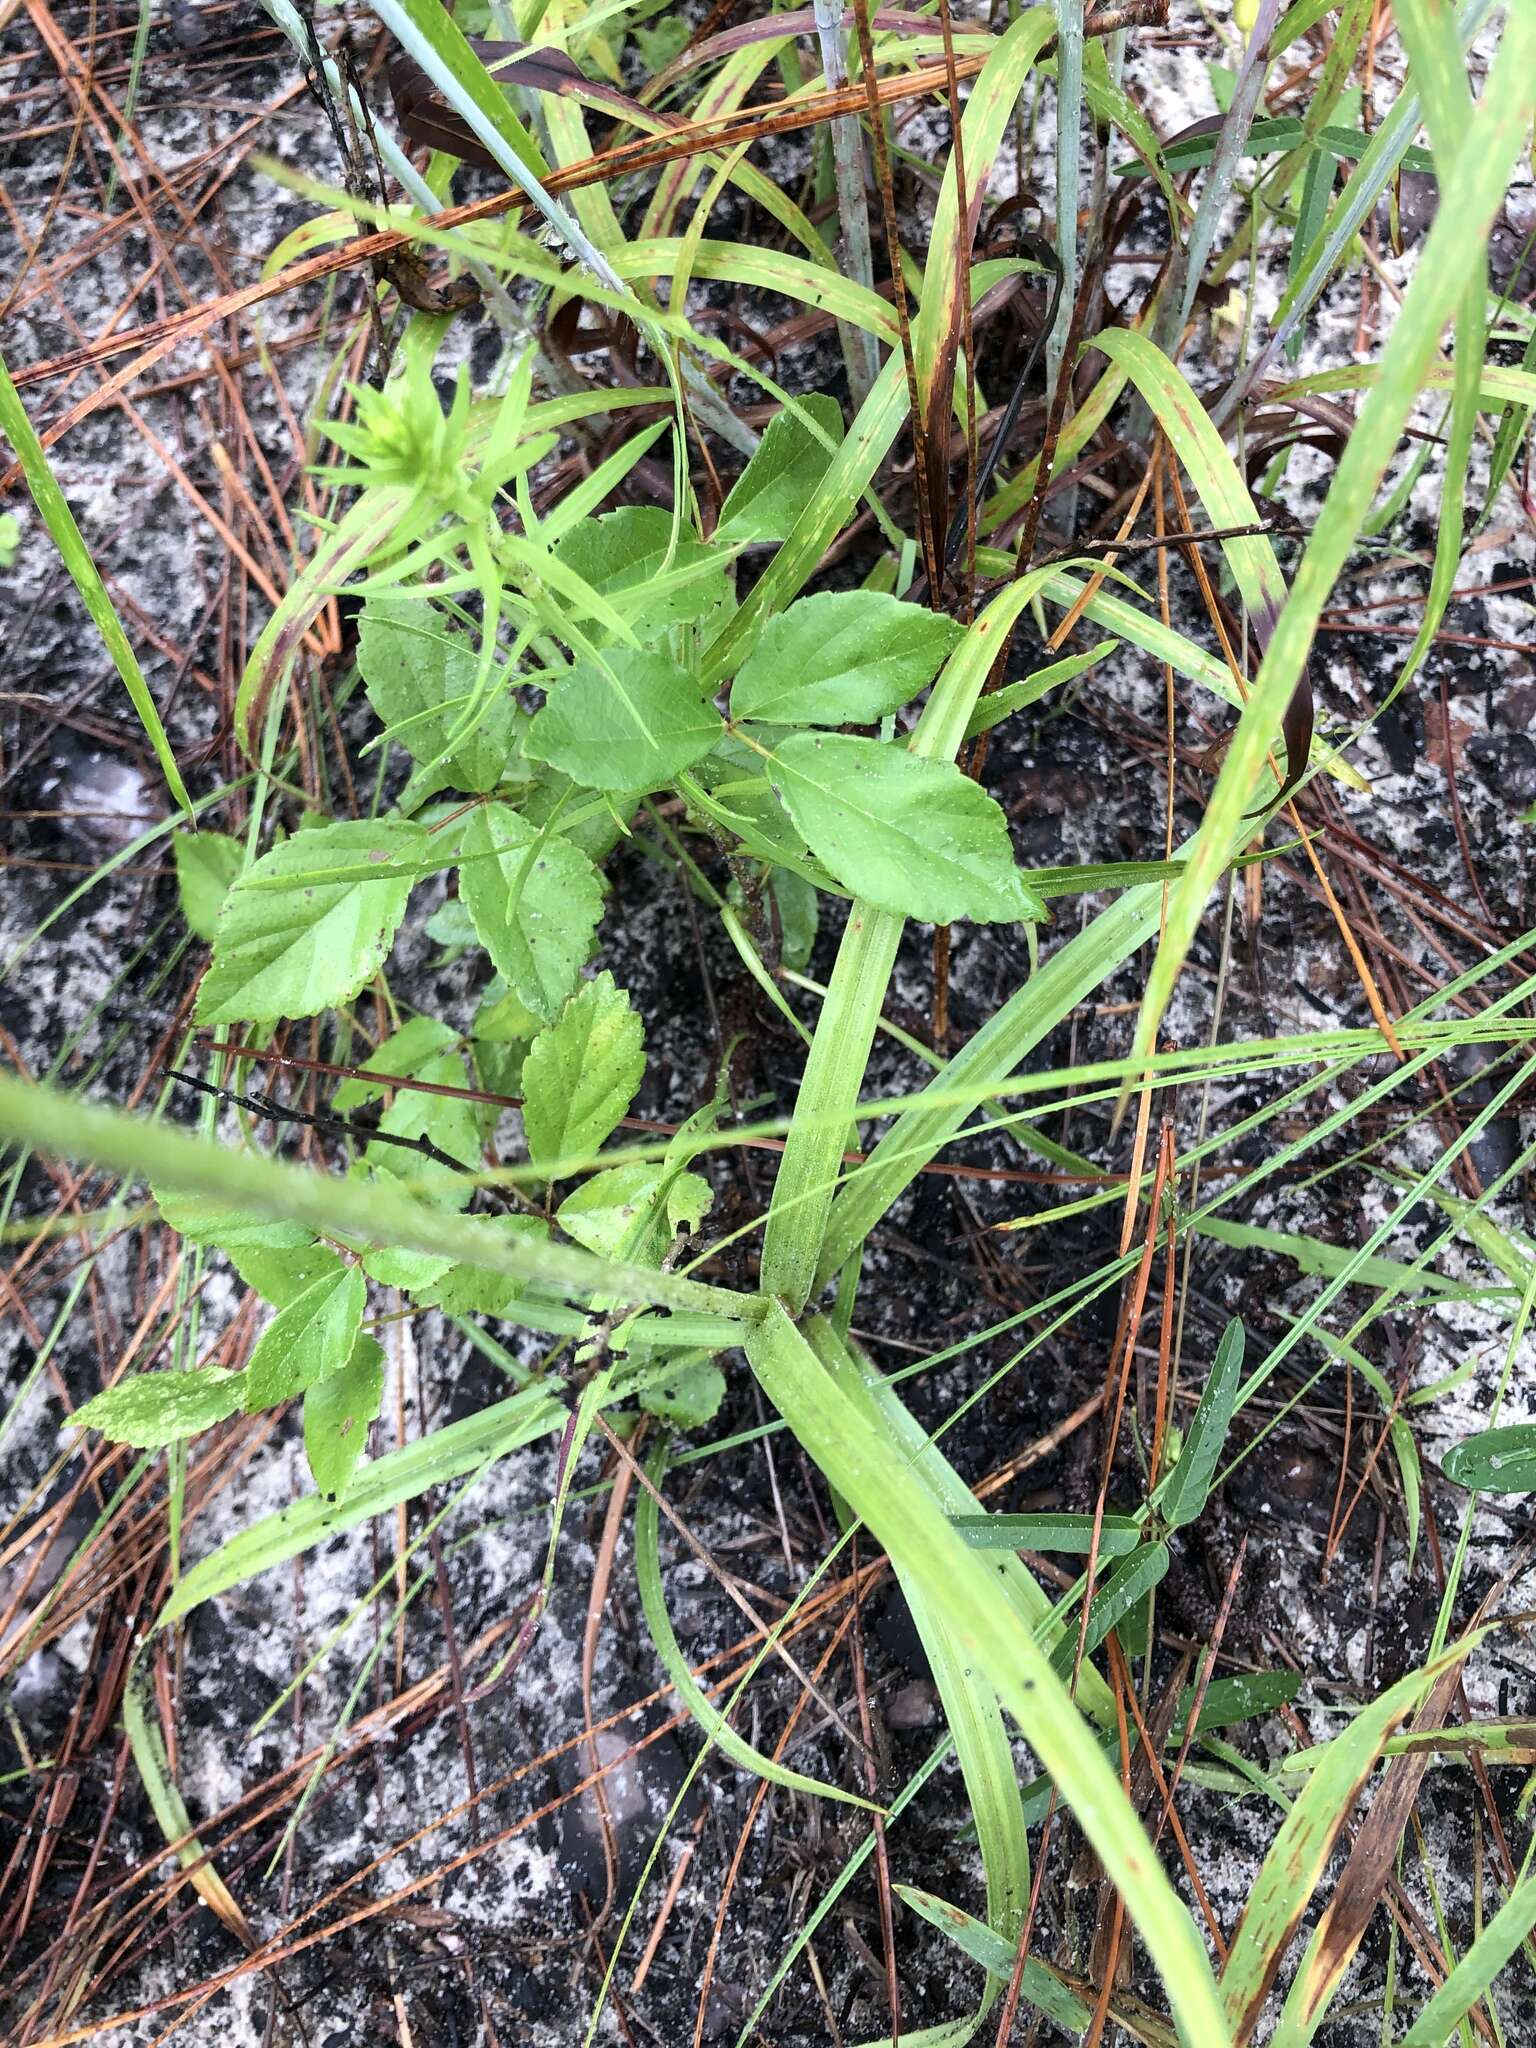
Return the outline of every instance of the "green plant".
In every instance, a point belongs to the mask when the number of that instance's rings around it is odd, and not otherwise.
[[[1465,1535],[1430,1656],[1306,1751],[1304,1785],[1261,1772],[1214,1733],[1289,1703],[1290,1675],[1210,1678],[1216,1645],[1149,1750],[1149,1769],[1288,1808],[1219,1971],[1129,1791],[1128,1659],[1151,1685],[1158,1588],[1241,1449],[1233,1426],[1304,1341],[1359,1378],[1384,1410],[1413,1563],[1425,1474],[1403,1399],[1360,1348],[1362,1337],[1404,1299],[1486,1303],[1524,1334],[1536,1249],[1487,1214],[1535,1147],[1473,1199],[1439,1184],[1533,1073],[1525,935],[1376,1028],[1159,1046],[1171,997],[1214,891],[1316,776],[1359,788],[1346,734],[1316,736],[1307,656],[1425,397],[1449,399],[1439,537],[1401,688],[1432,638],[1453,588],[1482,413],[1498,415],[1497,460],[1506,476],[1536,399],[1536,371],[1490,362],[1486,239],[1536,112],[1536,24],[1511,9],[1480,99],[1460,51],[1488,10],[1398,9],[1410,82],[1371,135],[1336,118],[1367,13],[1347,9],[1318,93],[1304,115],[1259,116],[1265,67],[1289,46],[1263,5],[1221,128],[1165,149],[1091,40],[1080,8],[1027,12],[998,36],[923,36],[905,16],[878,49],[905,59],[961,52],[974,76],[924,258],[892,248],[893,304],[876,291],[858,176],[858,119],[839,100],[823,172],[846,208],[840,236],[718,146],[691,224],[671,170],[626,238],[604,187],[572,182],[589,152],[579,99],[551,90],[521,113],[448,16],[413,0],[380,11],[471,133],[521,188],[580,270],[502,222],[411,223],[422,247],[517,284],[546,330],[578,294],[644,338],[650,381],[607,389],[556,374],[532,341],[504,363],[498,396],[438,392],[446,316],[400,311],[391,374],[322,424],[332,515],[256,644],[232,708],[256,800],[243,837],[178,825],[173,853],[186,931],[211,947],[193,1026],[217,1040],[201,1136],[0,1077],[0,1130],[14,1144],[111,1169],[143,1194],[192,1261],[224,1260],[269,1313],[240,1368],[182,1361],[108,1385],[70,1418],[145,1453],[298,1400],[313,1493],[180,1573],[156,1631],[204,1600],[448,1480],[472,1483],[528,1443],[560,1442],[545,1595],[583,1446],[642,1419],[660,1436],[634,1518],[642,1610],[661,1666],[706,1742],[774,1786],[870,1810],[892,1827],[935,1763],[894,1798],[792,1769],[744,1735],[691,1671],[666,1612],[658,1497],[746,1360],[757,1386],[826,1481],[845,1544],[864,1531],[887,1557],[923,1640],[970,1806],[987,1889],[984,1920],[914,1885],[898,1894],[982,1969],[974,2011],[913,2037],[941,2048],[1020,1998],[1072,2032],[1106,2024],[1199,2048],[1260,2039],[1267,1999],[1372,1773],[1400,1789],[1428,1711],[1481,1639],[1451,1625]],[[1160,1363],[1170,1362],[1176,1250],[1200,1240],[1265,1254],[1322,1280],[1307,1308],[1245,1376],[1240,1320],[1214,1345],[1193,1410],[1135,1435],[1139,1497],[1109,1509],[1107,1461],[1094,1512],[990,1512],[939,1442],[986,1386],[929,1432],[851,1333],[867,1248],[889,1212],[956,1137],[990,1135],[1090,1181],[1098,1170],[1038,1127],[1065,1106],[1152,1100],[1299,1069],[1301,1079],[1172,1169],[1138,1143],[1123,1183],[1072,1204],[1127,1203],[1119,1254],[1034,1312],[1064,1329],[1098,1295],[1126,1291],[1104,1404],[1119,1426],[1150,1274],[1167,1259]],[[1207,405],[1177,353],[1243,162],[1253,232],[1290,211],[1290,282],[1265,344],[1269,361],[1298,325],[1409,149],[1422,102],[1441,208],[1389,338],[1372,365],[1290,380],[1292,398],[1366,389],[1353,432],[1293,567],[1283,562],[1224,423],[1247,388]],[[986,736],[1127,645],[1239,712],[1197,826],[1161,857],[1032,871],[1019,865],[1004,809],[982,783]],[[760,1119],[732,1108],[728,1050],[714,1088],[677,1129],[621,1139],[646,1074],[646,1020],[610,969],[591,971],[603,940],[606,860],[636,839],[717,916],[756,984],[809,1042],[791,1112]],[[971,512],[962,597],[946,612],[944,448],[977,414],[969,310],[990,288],[1026,274],[1025,257],[972,259],[977,214],[1020,101],[1050,66],[1060,94],[1058,249],[1067,281],[1048,350],[1054,397],[1084,376],[1070,415]],[[1109,419],[1152,430],[1152,475],[1188,490],[1220,552],[1219,653],[1177,625],[1138,575],[1087,549],[1035,559],[1052,469],[1070,468]],[[1466,1129],[1412,1177],[1378,1164],[1388,1218],[1363,1243],[1334,1245],[1223,1215],[1237,1193],[1270,1188],[1469,1047],[1516,1061]],[[908,922],[1025,926],[1036,970],[953,1055],[918,1044],[932,1076],[919,1091],[882,1096],[870,1081]],[[1125,135],[1175,230],[1175,260],[1137,323],[1084,331],[1076,119],[1082,107]],[[1161,1977],[1170,2019],[1021,1947],[1031,1929],[1031,1830],[1059,1800],[1074,1816]],[[299,784],[285,743],[304,636],[343,587],[361,598],[357,684],[375,719],[375,782],[349,816]],[[393,1316],[434,1310],[495,1346],[514,1391],[484,1413],[372,1461],[364,1455],[387,1385],[381,1340]],[[691,318],[688,285],[739,284],[826,311],[856,397],[793,396]],[[314,1019],[342,1074],[324,1109],[299,1113],[344,1159],[339,1173],[263,1158],[255,1126],[285,1110],[251,1085],[280,1026]],[[179,799],[191,809],[148,691],[43,456],[0,370],[0,417]],[[390,969],[419,888],[439,890],[427,932],[488,971],[466,1030],[412,1006]],[[1447,2039],[1536,1919],[1525,1871],[1404,2039]],[[1026,1059],[1154,941],[1123,1057],[1026,1075]],[[193,1883],[225,1918],[239,1912],[196,1840],[145,1697],[142,1647],[127,1695],[134,1756]],[[752,385],[777,408],[727,491],[689,459],[721,400],[712,371]],[[1297,1969],[1272,2041],[1299,2044],[1323,2025],[1353,1948],[1326,1916]],[[714,1234],[711,1165],[759,1140],[783,1144],[767,1209]],[[1445,1477],[1483,1491],[1536,1487],[1528,1426],[1468,1438],[1444,1462]],[[1003,676],[1020,625],[1084,615],[1108,636],[1009,681]],[[802,253],[708,240],[715,197],[730,184],[767,208]],[[865,505],[878,552],[856,588],[807,588]],[[577,481],[546,488],[564,436],[645,417]],[[710,113],[725,118],[786,38],[754,38],[727,56]],[[786,995],[822,927],[840,930],[835,962],[809,1027]],[[1218,1145],[1257,1135],[1265,1151],[1232,1187],[1202,1192],[1198,1172]],[[1392,1228],[1422,1201],[1440,1205],[1442,1232],[1411,1261],[1383,1250]],[[915,535],[892,513],[885,463],[911,433]],[[614,65],[607,17],[549,14],[550,30]],[[675,484],[672,507],[604,506],[649,463]],[[835,93],[851,62],[841,22],[817,11],[825,81]],[[509,1323],[552,1340],[535,1368],[502,1351],[486,1324]],[[1286,1112],[1346,1081],[1360,1094],[1295,1135]],[[1068,938],[1053,904],[1111,896]],[[1321,1324],[1347,1288],[1368,1306],[1342,1334]],[[1075,1560],[1053,1594],[1021,1552]],[[395,223],[354,194],[324,197],[363,223]],[[1433,1271],[1450,1241],[1478,1263],[1475,1277]],[[213,1142],[217,1097],[248,1143]],[[1021,1784],[1014,1733],[1042,1772]]]

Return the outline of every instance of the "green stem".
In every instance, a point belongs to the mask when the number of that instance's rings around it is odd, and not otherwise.
[[[461,1263],[535,1282],[583,1303],[595,1296],[742,1319],[762,1313],[756,1298],[658,1271],[605,1261],[574,1247],[517,1241],[387,1188],[285,1165],[254,1152],[231,1152],[166,1126],[0,1074],[0,1137],[79,1164],[94,1164],[305,1225],[324,1235],[355,1236],[383,1245],[451,1256]]]

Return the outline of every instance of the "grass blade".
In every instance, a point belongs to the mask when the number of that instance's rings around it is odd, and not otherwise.
[[[1415,1710],[1439,1677],[1464,1659],[1469,1646],[1465,1642],[1430,1665],[1411,1673],[1366,1706],[1343,1733],[1328,1743],[1305,1788],[1283,1822],[1249,1896],[1220,1981],[1227,2019],[1239,2048],[1251,2038],[1289,1943],[1323,1874],[1334,1844],[1395,1726]]]
[[[994,1563],[969,1550],[925,1489],[912,1486],[908,1466],[889,1439],[842,1393],[784,1310],[775,1303],[747,1335],[747,1354],[765,1392],[809,1454],[902,1570],[927,1592],[978,1672],[985,1676],[1056,1782],[1123,1898],[1166,1986],[1182,2041],[1190,2048],[1220,2048],[1231,2039],[1203,1945],[1159,1862],[1110,1764],[1040,1645],[997,1592]]]
[[[1205,822],[1190,848],[1189,867],[1171,893],[1165,931],[1152,967],[1137,1024],[1134,1054],[1147,1057],[1211,890],[1227,863],[1232,839],[1249,807],[1277,725],[1300,679],[1319,616],[1353,546],[1436,352],[1443,326],[1484,257],[1486,239],[1536,104],[1536,13],[1518,10],[1509,17],[1486,92],[1472,123],[1383,355],[1380,374],[1347,445],[1207,807]]]
[[[753,1746],[731,1726],[726,1714],[716,1707],[694,1677],[673,1630],[662,1585],[659,1552],[659,1508],[653,1491],[642,1487],[636,1503],[634,1531],[636,1576],[645,1620],[657,1654],[678,1697],[699,1724],[711,1744],[736,1765],[784,1789],[818,1798],[828,1798],[872,1810],[871,1802],[840,1787],[787,1768]],[[659,1488],[666,1464],[664,1450],[648,1464],[651,1482]]]
[[[31,1147],[51,1157],[105,1167],[175,1189],[217,1197],[232,1207],[297,1222],[321,1234],[450,1256],[461,1263],[531,1281],[585,1302],[594,1295],[739,1317],[760,1312],[755,1298],[652,1270],[602,1260],[574,1247],[532,1242],[474,1228],[473,1223],[377,1183],[368,1185],[284,1164],[255,1152],[234,1152],[164,1125],[0,1074],[0,1138]]]
[[[1475,2004],[1485,1995],[1504,1966],[1513,1958],[1536,1922],[1536,1878],[1526,1876],[1517,1887],[1425,2005],[1399,2044],[1399,2048],[1444,2048]]]
[[[175,802],[190,816],[193,808],[153,698],[103,582],[4,363],[0,357],[0,427],[15,452],[34,503],[118,671]]]

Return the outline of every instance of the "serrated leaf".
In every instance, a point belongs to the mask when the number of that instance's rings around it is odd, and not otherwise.
[[[181,1371],[155,1372],[134,1376],[97,1395],[67,1419],[67,1426],[98,1429],[109,1441],[125,1443],[141,1449],[155,1449],[199,1433],[241,1409],[246,1375],[215,1366]]]
[[[410,862],[426,840],[422,829],[403,820],[344,821],[295,836],[265,855],[231,888],[219,920],[212,961],[199,990],[196,1018],[203,1024],[302,1018],[349,1001],[383,963],[406,909],[414,877],[391,872],[370,879],[367,867]],[[341,879],[325,880],[328,870],[342,870]]]
[[[554,832],[541,832],[508,806],[492,803],[478,808],[465,823],[461,839],[460,893],[481,942],[508,988],[542,1021],[551,1023],[576,987],[602,913],[602,887],[595,868],[580,849]]]
[[[1159,1508],[1167,1527],[1179,1528],[1196,1519],[1205,1505],[1234,1410],[1241,1381],[1245,1344],[1243,1324],[1235,1317],[1227,1325],[1177,1463],[1160,1489]]]
[[[212,1245],[229,1253],[250,1248],[285,1251],[313,1244],[313,1234],[298,1224],[258,1216],[250,1212],[225,1208],[200,1196],[152,1184],[152,1192],[164,1221],[182,1236],[195,1243]]]
[[[361,1264],[368,1277],[378,1284],[417,1297],[452,1269],[454,1262],[449,1256],[423,1253],[404,1248],[384,1247],[362,1253]]]
[[[710,750],[725,728],[698,681],[664,654],[616,647],[605,656],[609,673],[585,662],[550,680],[545,704],[532,721],[525,749],[530,758],[550,763],[583,787],[617,791],[642,791],[663,785]]]
[[[440,1151],[461,1162],[467,1173],[481,1165],[479,1133],[472,1103],[462,1097],[431,1092],[440,1088],[467,1088],[468,1074],[457,1052],[442,1052],[421,1063],[411,1077],[427,1084],[423,1089],[400,1089],[378,1119],[378,1131],[402,1138],[426,1139]],[[413,1193],[453,1208],[463,1207],[472,1193],[471,1185],[446,1164],[423,1155],[414,1158],[400,1147],[373,1140],[363,1154],[368,1168],[409,1182]]]
[[[733,716],[791,724],[872,723],[908,702],[930,683],[963,635],[963,628],[945,616],[875,591],[825,592],[799,600],[766,624],[731,688]]]
[[[605,1170],[588,1178],[562,1203],[557,1213],[562,1228],[576,1241],[599,1255],[657,1265],[681,1223],[696,1231],[713,1200],[713,1190],[703,1176],[690,1172],[679,1173],[654,1163],[638,1162]]]
[[[503,1317],[524,1291],[524,1283],[510,1276],[459,1263],[415,1295],[420,1305],[440,1307],[445,1314]],[[499,1237],[527,1243],[549,1241],[549,1224],[541,1217],[514,1215],[474,1219],[466,1225],[467,1231],[491,1238]]]
[[[237,840],[216,831],[177,831],[172,839],[180,904],[187,925],[195,936],[209,943],[214,939],[218,915],[226,894],[239,872],[243,852]]]
[[[784,409],[770,422],[748,464],[725,499],[715,537],[721,544],[781,541],[786,538],[823,479],[844,436],[841,408],[834,396],[813,393],[797,400],[797,410]],[[818,440],[798,414],[807,412],[828,437],[831,447]]]
[[[354,1266],[324,1276],[278,1312],[255,1345],[245,1375],[244,1405],[250,1414],[289,1400],[344,1364],[357,1341],[366,1299],[363,1271]]]
[[[310,1386],[304,1397],[303,1424],[306,1458],[319,1492],[335,1500],[347,1489],[366,1443],[368,1427],[378,1413],[384,1385],[384,1352],[372,1337],[360,1334],[346,1363]]]
[[[557,1023],[538,1034],[523,1063],[524,1124],[531,1161],[536,1168],[548,1170],[564,1159],[595,1154],[624,1116],[644,1074],[643,1027],[629,1000],[605,970],[568,1001]]]
[[[776,749],[769,773],[774,787],[812,851],[847,888],[879,909],[940,924],[965,919],[978,922],[1038,920],[1046,913],[1016,867],[1006,821],[1000,807],[950,761],[921,758],[900,747],[856,737],[807,733],[792,736]]]
[[[475,1105],[462,1097],[431,1092],[438,1088],[464,1088],[469,1081],[464,1064],[456,1052],[444,1051],[418,1064],[412,1077],[429,1085],[424,1089],[400,1089],[379,1118],[378,1131],[405,1138],[424,1139],[465,1168],[462,1174],[444,1161],[424,1155],[413,1156],[401,1147],[375,1139],[366,1146],[361,1169],[372,1182],[397,1188],[450,1211],[466,1207],[474,1189],[467,1175],[481,1164],[481,1136]],[[388,1245],[363,1252],[362,1269],[379,1284],[414,1293],[438,1279],[454,1263],[451,1257]]]
[[[453,632],[430,601],[378,593],[369,598],[359,625],[358,662],[370,703],[390,734],[423,767],[413,776],[401,802],[412,810],[436,789],[447,787],[478,793],[493,789],[505,770],[521,712],[505,688],[492,696],[474,732],[433,768],[462,716],[475,689],[480,657],[478,647],[465,635]]]
[[[222,1246],[241,1279],[274,1307],[283,1308],[323,1277],[344,1269],[337,1253],[315,1239],[296,1246],[280,1248],[256,1245]]]
[[[584,520],[557,544],[555,557],[627,618],[641,638],[660,633],[670,626],[703,620],[716,610],[727,594],[725,570],[716,551],[702,543],[685,522],[679,527],[674,547],[672,515],[658,507],[626,507],[600,517]]]
[[[1454,1445],[1445,1456],[1442,1467],[1446,1479],[1477,1492],[1520,1493],[1536,1491],[1536,1424],[1506,1425],[1476,1434]]]
[[[679,1354],[660,1378],[644,1388],[639,1395],[640,1406],[647,1412],[676,1427],[684,1429],[703,1427],[713,1420],[723,1401],[726,1389],[725,1374],[709,1359],[688,1360],[688,1354]]]

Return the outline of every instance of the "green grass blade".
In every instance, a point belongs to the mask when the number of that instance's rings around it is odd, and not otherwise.
[[[948,1902],[919,1888],[898,1883],[892,1887],[909,1907],[995,1976],[1011,1977],[1016,1959],[1016,1945],[1004,1940],[988,1926]],[[1091,2010],[1044,1964],[1031,1956],[1026,1960],[1020,1982],[1020,1995],[1070,2033],[1081,2034],[1091,2023]]]
[[[1536,1923],[1536,1878],[1525,1876],[1418,2014],[1398,2048],[1443,2048],[1455,2037],[1463,2019],[1489,1991],[1499,1973],[1514,1956]]]
[[[303,1224],[319,1234],[449,1256],[462,1263],[534,1282],[583,1302],[596,1295],[690,1311],[741,1317],[760,1312],[755,1298],[654,1270],[602,1260],[574,1247],[532,1242],[474,1228],[474,1224],[381,1184],[365,1184],[285,1164],[255,1152],[235,1152],[167,1126],[0,1074],[0,1139],[26,1145],[54,1158],[105,1167],[171,1188],[220,1198],[230,1206]]]
[[[968,1549],[925,1488],[912,1485],[907,1465],[889,1438],[843,1394],[786,1313],[775,1303],[747,1335],[747,1354],[768,1397],[833,1485],[886,1549],[897,1569],[923,1588],[979,1674],[984,1675],[1057,1784],[1118,1890],[1164,1982],[1186,2048],[1221,2048],[1230,2037],[1204,1948],[1107,1759],[1040,1645],[997,1591],[995,1563]]]
[[[1440,1675],[1468,1654],[1465,1642],[1432,1663],[1409,1674],[1362,1709],[1345,1731],[1328,1743],[1307,1784],[1284,1821],[1253,1886],[1222,1973],[1221,1986],[1227,2019],[1239,2048],[1251,2037],[1287,1948],[1325,1870],[1333,1846],[1395,1726],[1413,1712]]]
[[[1204,408],[1179,368],[1144,335],[1129,329],[1109,329],[1095,337],[1091,346],[1125,369],[1154,414],[1216,528],[1261,526],[1262,522],[1242,475]],[[1273,546],[1266,533],[1235,535],[1220,544],[1249,613],[1264,636],[1284,605],[1286,589]]]
[[[118,671],[175,802],[190,815],[193,808],[153,698],[103,582],[4,363],[0,357],[0,430],[13,448],[34,503]]]
[[[925,1093],[932,1098],[907,1108],[881,1138],[866,1164],[852,1172],[833,1204],[821,1253],[817,1284],[831,1278],[884,1215],[899,1194],[1042,1039],[1158,928],[1162,886],[1148,883],[1128,891],[1043,963],[1038,972],[972,1037]]]
[[[1380,380],[1370,394],[1347,445],[1207,807],[1205,822],[1190,848],[1188,869],[1171,893],[1165,932],[1149,976],[1137,1025],[1134,1053],[1147,1056],[1212,889],[1226,865],[1233,837],[1254,799],[1258,779],[1309,652],[1316,624],[1351,550],[1435,355],[1446,320],[1484,258],[1486,239],[1536,104],[1536,11],[1517,11],[1509,17],[1483,102],[1474,118],[1383,355]]]
[[[659,1510],[655,1496],[648,1488],[641,1488],[636,1505],[634,1531],[636,1576],[645,1619],[656,1653],[676,1694],[704,1731],[710,1743],[735,1764],[780,1787],[810,1797],[827,1798],[877,1811],[870,1801],[844,1789],[786,1767],[753,1746],[731,1726],[725,1713],[715,1706],[694,1677],[673,1630],[662,1587],[659,1553]],[[648,1464],[652,1484],[659,1486],[665,1471],[665,1450]]]
[[[976,1673],[972,1660],[950,1626],[944,1605],[934,1603],[931,1587],[897,1565],[898,1577],[928,1659],[960,1765],[986,1875],[989,1926],[1010,1950],[1022,1927],[1030,1889],[1030,1862],[1018,1780],[1009,1734],[992,1685]],[[893,1424],[900,1405],[873,1376],[866,1378],[829,1325],[818,1318],[808,1333],[811,1347],[838,1387],[902,1457],[901,1433]],[[988,2009],[1005,1986],[1007,1973],[992,1972],[984,1990],[982,2010]],[[926,1488],[925,1476],[913,1469],[909,1484]],[[900,1421],[911,1423],[903,1409]]]
[[[909,1471],[919,1479],[951,1523],[996,1518],[982,1517],[977,1498],[944,1453],[905,1406],[893,1384],[848,1348],[824,1318],[807,1324],[807,1338],[820,1361],[847,1396],[873,1408],[883,1430],[896,1443]],[[1054,1603],[1019,1557],[995,1552],[988,1559],[995,1587],[1025,1625],[1050,1647],[1066,1640],[1067,1626],[1058,1618]],[[1083,1666],[1076,1699],[1080,1708],[1106,1729],[1115,1727],[1115,1705],[1109,1688],[1092,1665]]]
[[[346,1493],[338,1501],[316,1493],[244,1528],[184,1573],[156,1620],[156,1629],[167,1627],[206,1601],[426,1492],[489,1464],[563,1427],[569,1415],[558,1395],[532,1384],[504,1400],[360,1466]]]
[[[794,1117],[774,1185],[764,1237],[761,1272],[763,1290],[798,1312],[811,1296],[846,1141],[905,920],[859,901],[851,908],[797,1097]],[[910,751],[923,759],[954,759],[994,660],[1023,608],[1042,586],[1047,571],[1035,571],[999,595],[968,630],[936,682],[910,742]]]
[[[791,602],[814,572],[826,548],[858,502],[895,439],[908,409],[904,364],[899,353],[889,358],[818,486],[767,569],[701,657],[702,679],[715,687],[732,673],[763,620]]]

